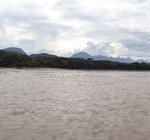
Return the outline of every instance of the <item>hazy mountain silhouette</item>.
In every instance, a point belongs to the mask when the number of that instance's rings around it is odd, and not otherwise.
[[[128,57],[129,58],[125,58],[117,57],[118,58],[111,57],[100,55],[93,55],[93,56],[85,52],[79,52],[74,54],[70,57],[73,58],[80,58],[87,59],[89,58],[94,60],[97,61],[103,60],[106,61],[118,62],[123,63],[134,63],[135,61]],[[12,53],[27,55],[27,54],[23,49],[15,47],[11,47],[3,49],[2,48],[3,51]],[[57,57],[59,56],[55,55],[44,53],[41,53],[37,54],[32,54],[29,56],[33,57],[37,57],[50,58]],[[142,62],[146,63],[150,63],[148,61],[143,59],[140,59],[135,62],[143,63]]]
[[[73,53],[72,58],[85,58],[83,59],[93,58],[91,55],[85,52],[79,52],[74,54]]]
[[[135,61],[130,58],[124,58],[118,57],[118,58],[103,56],[104,55],[99,55],[93,56],[85,52],[78,52],[80,53],[76,53],[72,55],[72,58],[82,58],[86,59],[91,58],[94,60],[98,61],[99,60],[103,60],[116,62],[125,63],[132,63]]]
[[[150,62],[144,59],[140,59],[135,62],[142,63],[148,63]]]
[[[20,54],[27,55],[25,51],[20,48],[14,47],[11,47],[3,49],[3,51],[13,53]]]
[[[55,55],[53,55],[45,53],[42,53],[38,54],[32,54],[29,56],[34,57],[40,57],[47,58],[58,57]]]

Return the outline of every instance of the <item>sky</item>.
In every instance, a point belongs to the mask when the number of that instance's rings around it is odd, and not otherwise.
[[[130,57],[134,59],[140,59],[142,58],[150,60],[150,11],[149,13],[150,5],[150,0],[91,0],[0,0],[0,49],[8,47],[19,47],[25,50],[28,54],[35,53],[39,53],[43,52],[47,53],[56,54],[60,56],[71,56],[74,52],[84,51],[93,55],[103,55],[117,57]]]

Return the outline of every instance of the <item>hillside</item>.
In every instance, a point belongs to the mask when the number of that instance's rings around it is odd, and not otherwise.
[[[17,67],[21,68],[26,67],[33,68],[56,68],[75,69],[85,69],[104,70],[150,70],[150,63],[128,63],[123,63],[108,61],[105,60],[97,61],[90,59],[74,58],[55,57],[36,56],[37,57],[29,56],[24,54],[8,52],[3,50],[1,50],[0,53],[0,67]]]
[[[13,53],[25,55],[27,55],[25,51],[20,48],[12,47],[7,48],[3,49],[3,51]]]

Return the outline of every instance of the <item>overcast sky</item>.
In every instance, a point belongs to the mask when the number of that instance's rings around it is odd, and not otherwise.
[[[75,52],[81,51],[85,51],[91,54],[98,55],[104,55],[118,57],[146,58],[150,60],[150,0],[0,0],[0,48],[11,47],[19,47],[23,49],[28,53],[46,52],[56,54],[63,56],[68,56]]]

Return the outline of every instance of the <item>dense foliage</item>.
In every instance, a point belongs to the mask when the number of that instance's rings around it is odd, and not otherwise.
[[[92,69],[111,70],[150,70],[150,64],[144,63],[134,63],[130,64],[122,63],[107,61],[93,61],[92,59],[84,60],[86,59],[72,58],[54,57],[33,57],[26,55],[22,55],[13,53],[9,53],[4,51],[0,51],[0,67],[20,67],[18,68],[27,67],[41,67],[58,68],[77,69]]]

